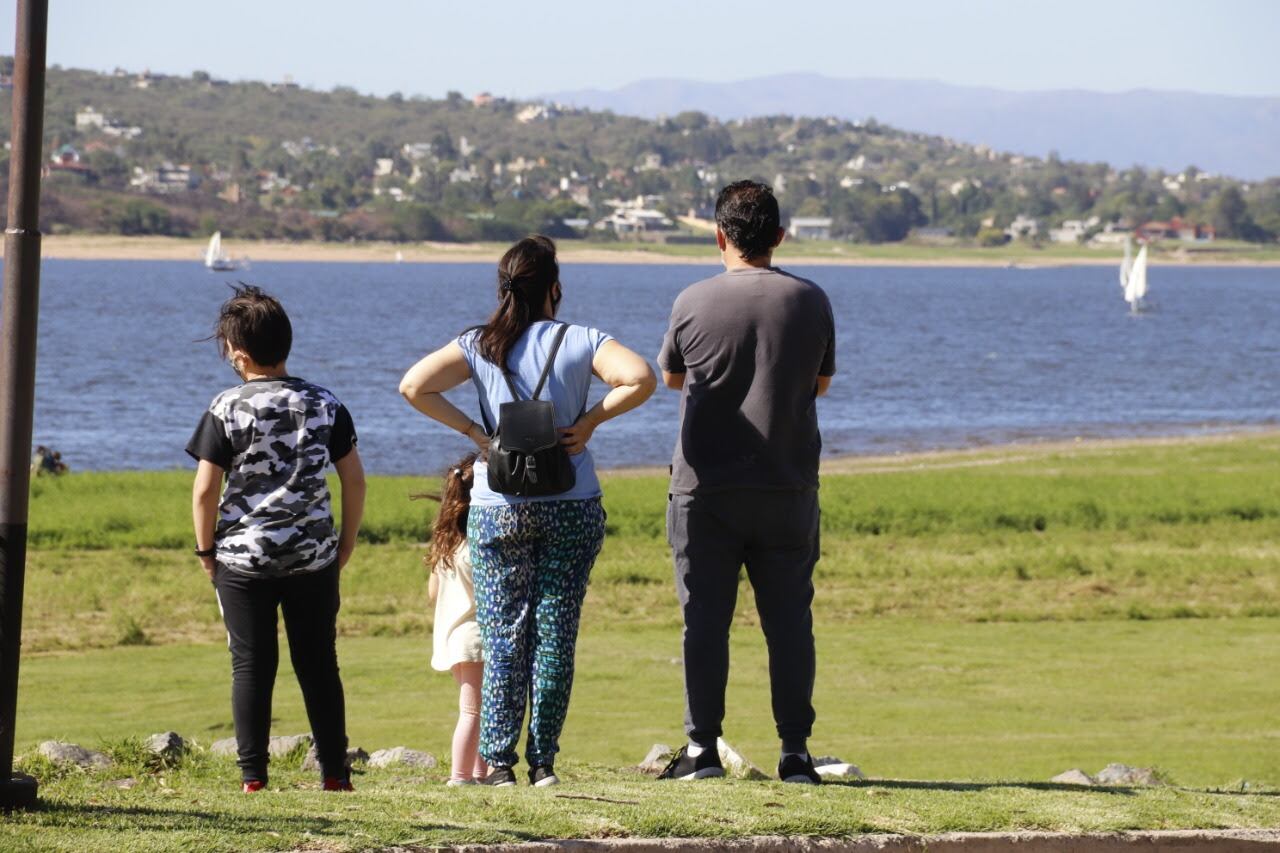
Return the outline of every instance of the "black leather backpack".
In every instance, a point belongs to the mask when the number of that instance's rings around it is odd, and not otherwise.
[[[565,493],[575,486],[576,472],[568,453],[560,443],[560,436],[555,426],[553,402],[539,400],[568,327],[562,323],[557,330],[545,365],[531,399],[525,401],[521,398],[505,365],[500,366],[514,401],[500,404],[498,429],[493,430],[481,405],[481,413],[486,430],[491,436],[487,460],[489,487],[500,493],[523,497],[541,497]]]

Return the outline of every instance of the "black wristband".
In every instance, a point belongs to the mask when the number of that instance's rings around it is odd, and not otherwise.
[[[215,556],[217,551],[216,546],[202,550],[197,547],[194,551],[195,556],[202,558]]]

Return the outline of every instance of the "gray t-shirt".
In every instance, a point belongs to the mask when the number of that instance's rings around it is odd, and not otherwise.
[[[736,489],[815,489],[818,484],[818,464],[821,446],[815,403],[817,378],[835,373],[835,334],[833,314],[827,294],[814,283],[773,267],[729,271],[690,286],[677,297],[658,361],[664,372],[686,374],[681,400],[681,423],[673,460],[671,493],[689,494]]]

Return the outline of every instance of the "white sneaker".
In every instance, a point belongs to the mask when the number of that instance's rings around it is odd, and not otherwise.
[[[476,785],[480,783],[473,779],[448,779],[445,784],[449,787],[455,787]]]

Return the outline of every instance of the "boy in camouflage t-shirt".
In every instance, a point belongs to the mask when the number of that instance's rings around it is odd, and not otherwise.
[[[354,549],[363,508],[364,478],[351,416],[328,390],[288,375],[285,363],[292,342],[291,324],[280,303],[257,288],[241,285],[223,306],[213,335],[244,383],[217,395],[203,416],[186,449],[199,462],[192,495],[197,555],[214,585],[227,630],[233,670],[232,704],[244,791],[256,791],[266,786],[272,690],[278,663],[277,611],[282,609],[292,662],[302,689],[326,790],[352,790],[347,769],[344,695],[336,658],[336,620],[339,604],[339,573]],[[335,528],[325,471],[332,462],[342,485],[342,529]]]

